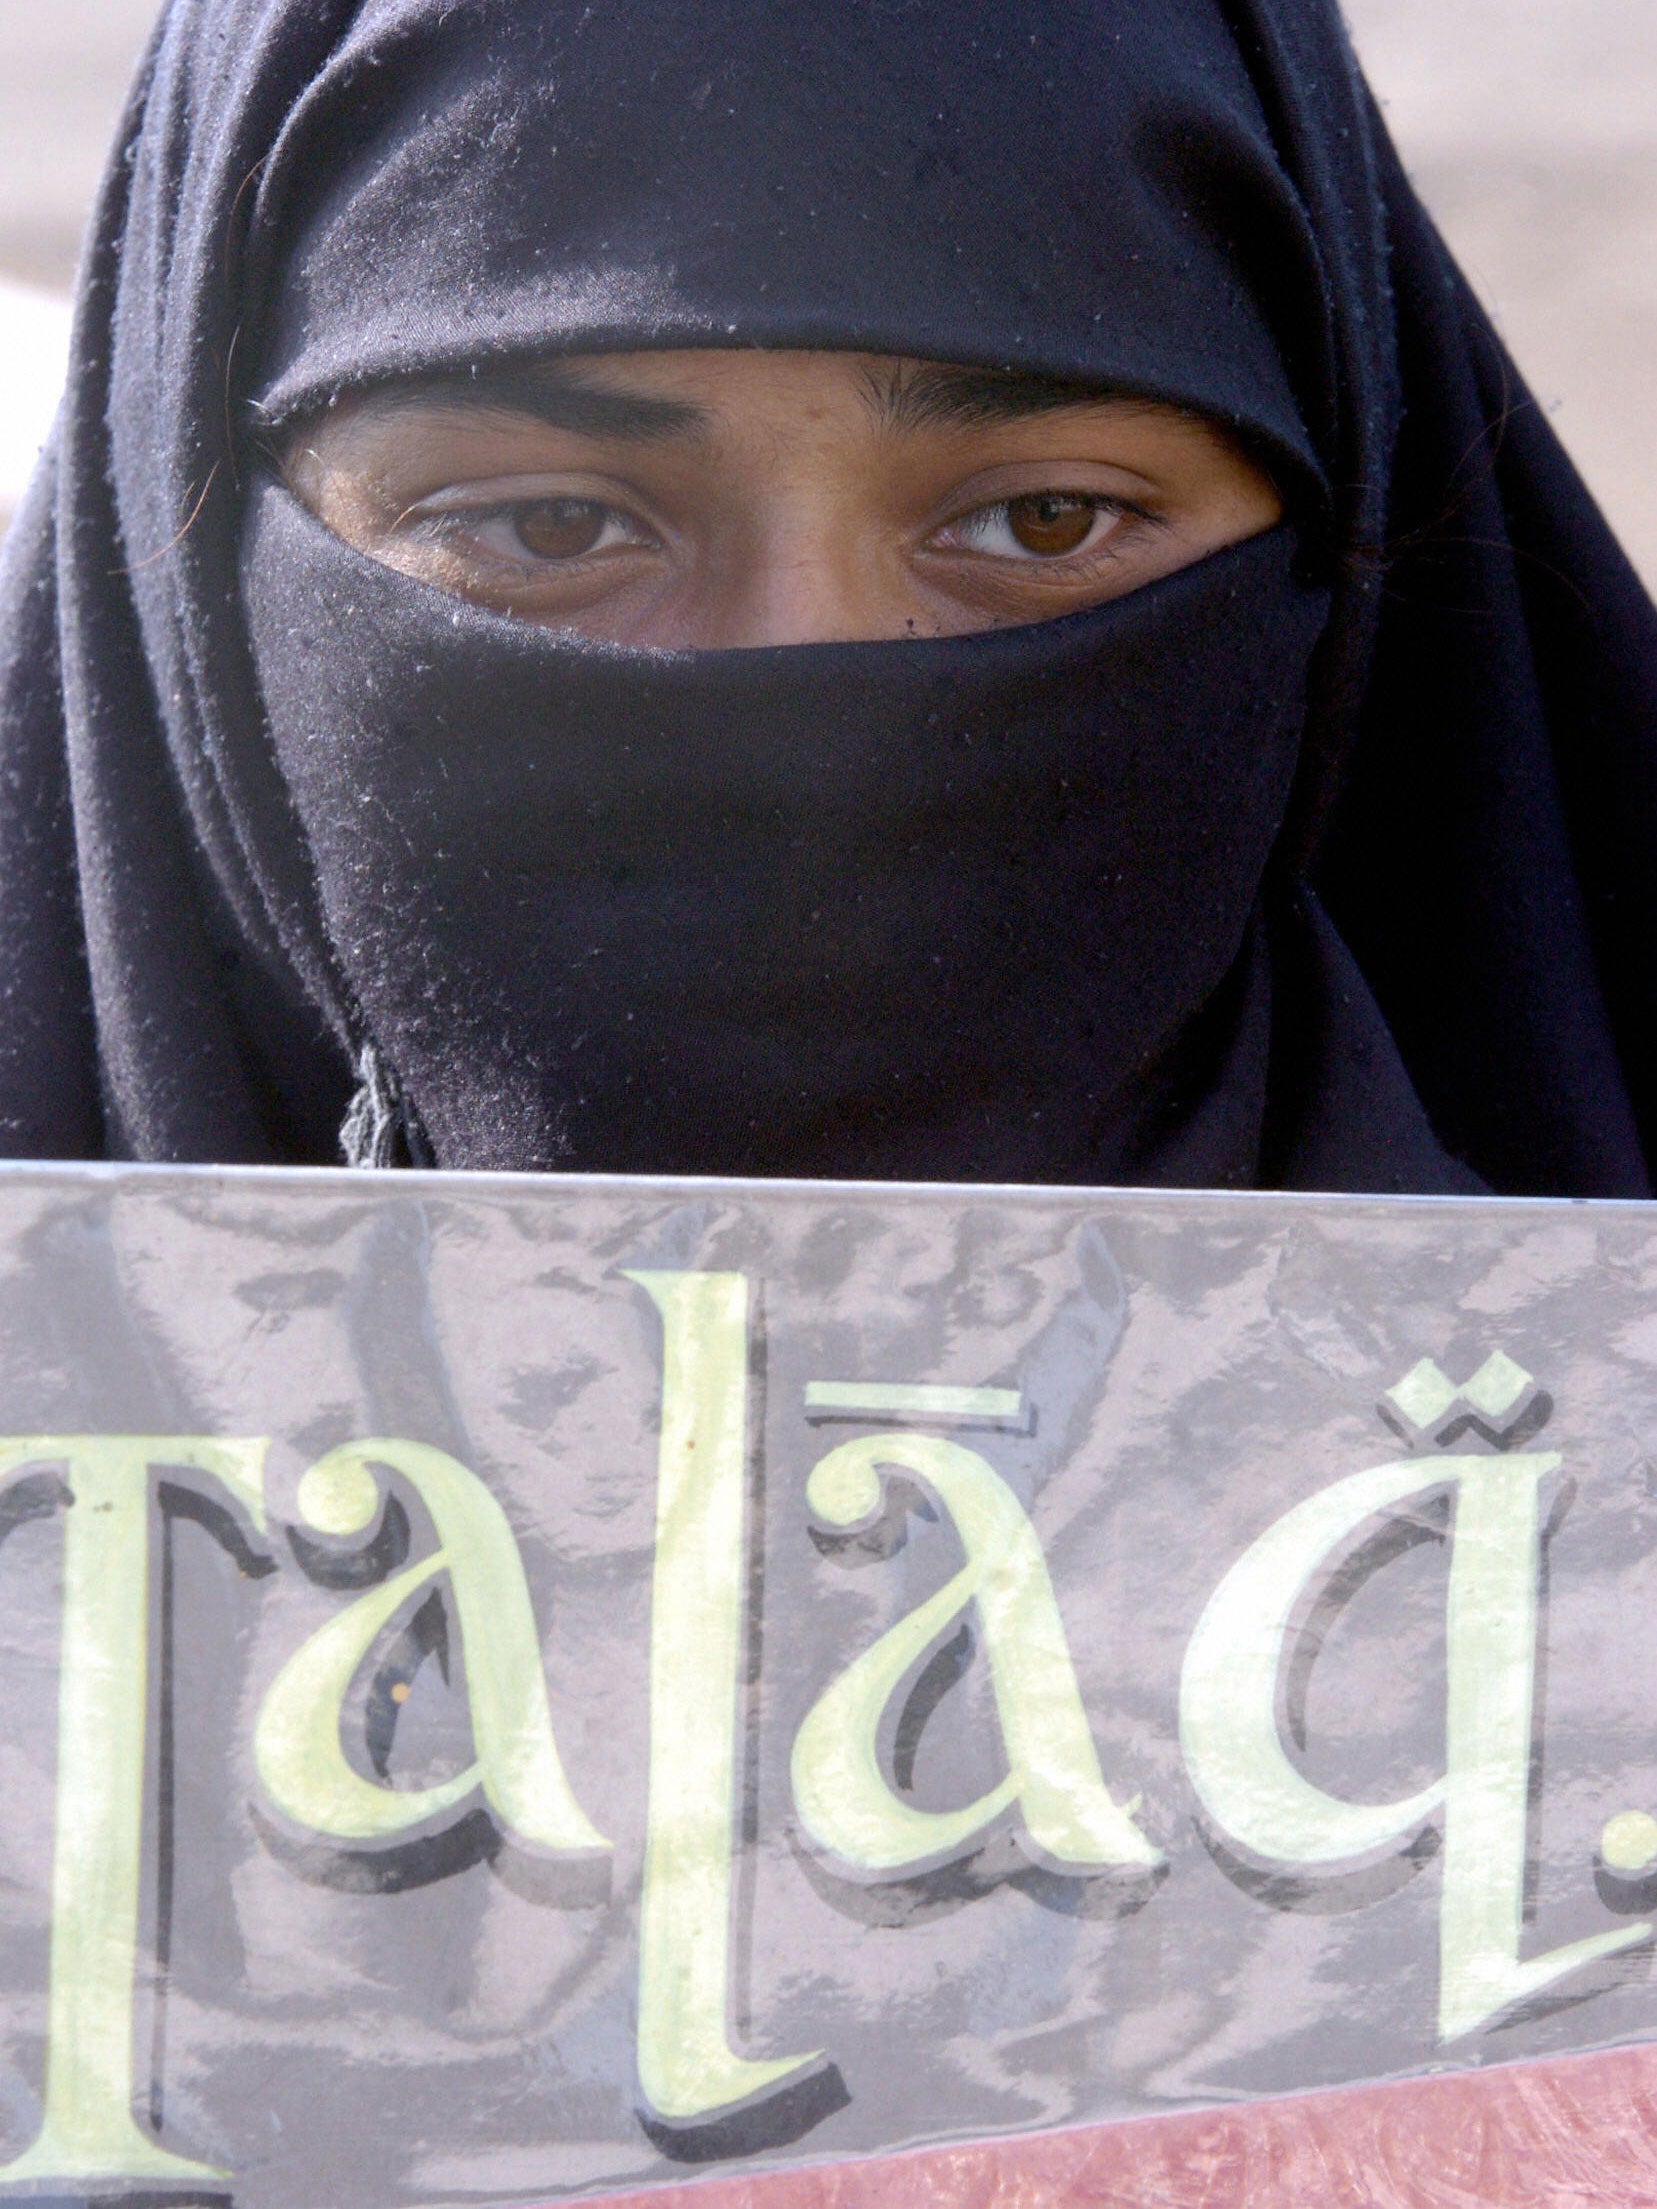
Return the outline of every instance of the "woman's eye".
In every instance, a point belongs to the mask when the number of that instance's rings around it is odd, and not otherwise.
[[[1006,527],[1017,544],[1029,554],[1046,557],[1062,556],[1078,550],[1092,533],[1100,512],[1095,502],[1073,495],[1045,493],[1011,500],[1006,505]]]
[[[596,550],[603,543],[612,522],[620,519],[596,501],[568,498],[550,498],[521,504],[510,510],[511,523],[520,546],[537,559],[555,560],[575,558]]]
[[[948,534],[977,552],[997,557],[1027,560],[1061,559],[1098,546],[1122,520],[1123,510],[1118,502],[1085,494],[1044,491],[1008,499],[980,509],[953,525]]]
[[[523,565],[569,562],[619,547],[651,543],[651,532],[628,515],[595,499],[565,496],[517,500],[491,509],[453,509],[432,517],[442,536],[452,541],[462,537],[493,556]]]

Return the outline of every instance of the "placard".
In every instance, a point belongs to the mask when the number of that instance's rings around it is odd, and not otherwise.
[[[322,2209],[558,2200],[1121,2121],[1657,2039],[1657,1220],[1641,1206],[140,1169],[8,1170],[0,1183],[0,2192]]]

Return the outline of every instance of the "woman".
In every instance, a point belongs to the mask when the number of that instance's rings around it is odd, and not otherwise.
[[[9,542],[4,592],[1,1119],[14,1155],[328,1161],[446,1166],[1646,1195],[1657,1124],[1657,618],[1402,179],[1329,0],[998,0],[992,5],[554,0],[177,0],[157,33],[98,215],[57,448]]]

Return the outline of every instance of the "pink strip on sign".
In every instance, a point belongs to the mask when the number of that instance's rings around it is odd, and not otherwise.
[[[713,2179],[606,2198],[592,2209],[1466,2209],[1652,2209],[1657,2203],[1657,2046],[1433,2077],[1149,2119],[981,2141],[756,2176]]]

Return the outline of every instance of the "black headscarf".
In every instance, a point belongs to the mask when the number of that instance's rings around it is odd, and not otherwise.
[[[1646,1194],[1657,1105],[1657,618],[1407,187],[1325,0],[844,0],[614,0],[177,0],[157,31],[96,218],[58,440],[8,543],[0,602],[0,1142],[15,1155],[325,1161],[348,1113],[354,1154],[443,1164]],[[1051,625],[941,641],[659,656],[578,645],[463,606],[353,554],[297,507],[258,442],[349,386],[528,354],[686,344],[848,347],[1043,371],[1201,409],[1266,457],[1289,501],[1286,527],[1113,604]]]

